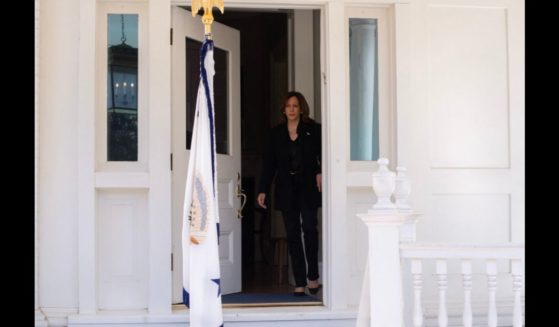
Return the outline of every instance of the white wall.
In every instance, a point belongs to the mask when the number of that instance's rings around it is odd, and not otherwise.
[[[463,242],[523,242],[524,228],[523,221],[524,131],[522,125],[524,117],[523,94],[523,38],[522,1],[488,1],[481,3],[473,1],[447,0],[443,1],[423,1],[414,3],[412,19],[412,93],[413,109],[399,116],[398,141],[398,162],[410,169],[414,184],[414,205],[425,213],[418,225],[418,241]]]
[[[96,226],[98,232],[96,249],[98,254],[98,310],[131,309],[145,309],[148,305],[148,241],[148,237],[147,190],[119,189],[114,190],[106,189],[98,191],[98,215]]]
[[[412,199],[414,207],[423,214],[417,226],[417,241],[422,242],[482,243],[524,243],[524,104],[524,75],[523,1],[501,1],[424,0],[412,2],[411,61],[411,98],[412,106],[398,113],[398,163],[407,167],[412,180]],[[449,302],[460,301],[462,296],[458,263],[449,265]],[[474,278],[473,301],[487,301],[485,278],[480,274]],[[512,281],[505,278],[498,281],[497,299],[511,296]],[[425,299],[427,303],[436,299],[436,282],[430,278],[425,284]],[[425,276],[432,276],[434,263],[424,267]],[[479,262],[474,265],[478,272],[484,274],[483,264]],[[499,267],[502,272],[508,271],[508,266],[501,261]]]
[[[40,78],[39,101],[39,177],[39,194],[38,205],[39,209],[38,234],[40,247],[39,270],[39,300],[41,308],[76,308],[78,304],[77,234],[77,103],[78,85],[77,81],[78,59],[78,1],[68,0],[41,1],[39,74]]]
[[[396,66],[396,79],[398,87],[411,83],[409,100],[397,102],[396,109],[397,164],[407,167],[412,181],[411,203],[422,215],[417,226],[417,241],[422,242],[482,243],[524,242],[524,147],[522,122],[524,118],[523,95],[523,40],[522,1],[493,1],[485,2],[452,0],[436,1],[411,1],[411,21],[409,38],[410,54],[397,53],[408,57],[411,80],[401,80],[409,73]],[[369,187],[349,187],[347,203],[347,230],[352,282],[348,289],[349,304],[357,304],[364,265],[363,245],[367,238],[355,214],[365,211],[375,198]],[[485,276],[481,275],[474,278],[473,300],[487,301]],[[449,300],[461,300],[462,293],[458,275],[450,276]],[[427,302],[437,299],[436,281],[426,278],[423,299]],[[510,297],[512,284],[509,277],[499,280],[498,298]],[[425,268],[425,276],[431,276],[434,268],[428,264]],[[449,268],[450,273],[458,273],[459,266],[452,263]],[[500,261],[499,268],[504,272],[509,271],[506,263]],[[476,263],[477,272],[484,274],[483,263]],[[397,88],[396,95],[407,92],[406,88]]]

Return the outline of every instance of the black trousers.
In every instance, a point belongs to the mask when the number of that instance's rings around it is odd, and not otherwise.
[[[307,284],[306,279],[315,280],[319,278],[318,269],[318,232],[317,227],[318,223],[317,216],[317,209],[309,209],[305,204],[304,196],[299,191],[299,187],[295,187],[293,194],[293,202],[290,210],[282,211],[288,242],[288,248],[291,258],[292,268],[295,280],[296,287],[303,287]],[[304,250],[301,235],[301,228],[303,232]],[[307,271],[307,263],[308,265],[308,274]]]

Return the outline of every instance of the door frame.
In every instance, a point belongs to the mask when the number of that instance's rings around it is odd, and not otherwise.
[[[236,0],[226,3],[226,8],[245,9],[320,9],[320,68],[322,77],[320,82],[321,92],[321,111],[320,115],[322,123],[322,163],[323,185],[322,195],[323,199],[322,216],[322,261],[323,305],[327,307],[336,308],[346,307],[346,290],[343,284],[349,277],[347,266],[346,235],[333,235],[335,230],[343,230],[343,221],[331,217],[346,217],[346,188],[333,187],[335,180],[345,180],[346,168],[346,160],[339,160],[345,157],[345,147],[339,146],[346,142],[328,142],[330,131],[338,124],[346,120],[343,110],[333,114],[329,109],[332,100],[329,94],[336,94],[332,90],[345,90],[345,73],[342,67],[339,72],[332,71],[331,83],[326,83],[328,73],[334,67],[326,67],[328,52],[336,50],[329,44],[334,44],[336,40],[331,37],[327,39],[325,21],[336,19],[335,23],[344,28],[344,15],[338,15],[344,11],[344,4],[334,3],[312,0],[288,0],[284,2],[270,2]],[[184,6],[184,1],[170,0],[171,6]],[[344,47],[338,47],[336,57],[344,58]],[[338,154],[334,166],[330,154]],[[338,137],[345,139],[343,129]],[[333,278],[342,282],[334,285]],[[332,167],[336,167],[336,172],[333,171]],[[343,108],[340,103],[338,108]],[[339,103],[339,99],[334,102]]]
[[[344,223],[342,219],[333,219],[333,217],[346,217],[346,188],[333,187],[336,180],[345,180],[346,170],[345,146],[347,140],[343,129],[336,131],[338,135],[329,137],[337,125],[345,121],[345,112],[341,110],[337,112],[332,112],[328,109],[333,102],[333,107],[343,108],[343,103],[335,97],[329,96],[336,90],[343,90],[345,86],[345,71],[333,62],[327,67],[329,52],[334,57],[345,58],[344,46],[336,48],[330,44],[336,44],[337,33],[327,37],[326,30],[326,21],[330,21],[342,29],[345,28],[344,15],[339,15],[344,9],[344,3],[326,3],[314,0],[288,0],[284,2],[273,2],[263,3],[257,0],[235,0],[227,3],[227,8],[266,9],[320,9],[320,68],[322,78],[320,82],[321,94],[322,148],[323,198],[322,217],[322,260],[323,306],[333,308],[346,308],[346,287],[343,282],[349,280],[349,270],[342,267],[348,267],[346,235],[334,235],[334,231],[343,230]],[[170,0],[171,6],[185,6],[184,1]],[[344,142],[328,142],[332,137],[344,140]],[[331,72],[330,83],[326,83],[329,72]],[[334,284],[334,279],[341,282]]]

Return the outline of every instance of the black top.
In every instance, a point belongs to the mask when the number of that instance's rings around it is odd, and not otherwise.
[[[290,169],[290,173],[293,174],[299,173],[301,169],[302,159],[302,154],[300,138],[298,136],[295,140],[291,140],[291,142],[289,142],[289,151]]]
[[[317,208],[321,206],[321,194],[318,190],[316,183],[316,174],[321,173],[321,125],[313,121],[305,123],[301,121],[298,125],[297,130],[298,137],[295,142],[290,139],[287,124],[283,123],[271,129],[267,146],[264,152],[260,182],[257,192],[269,194],[270,187],[275,177],[275,208],[279,210],[289,210],[293,201],[292,196],[293,187],[292,168],[298,168],[299,173],[297,175],[300,182],[300,191],[308,208]]]

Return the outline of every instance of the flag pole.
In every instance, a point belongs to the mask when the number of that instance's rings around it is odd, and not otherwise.
[[[214,20],[212,12],[213,7],[217,7],[223,15],[224,9],[224,5],[223,0],[192,0],[192,16],[195,17],[200,9],[203,8],[204,12],[202,17],[202,21],[205,27],[205,35],[208,39],[212,39],[211,32],[211,25]]]

